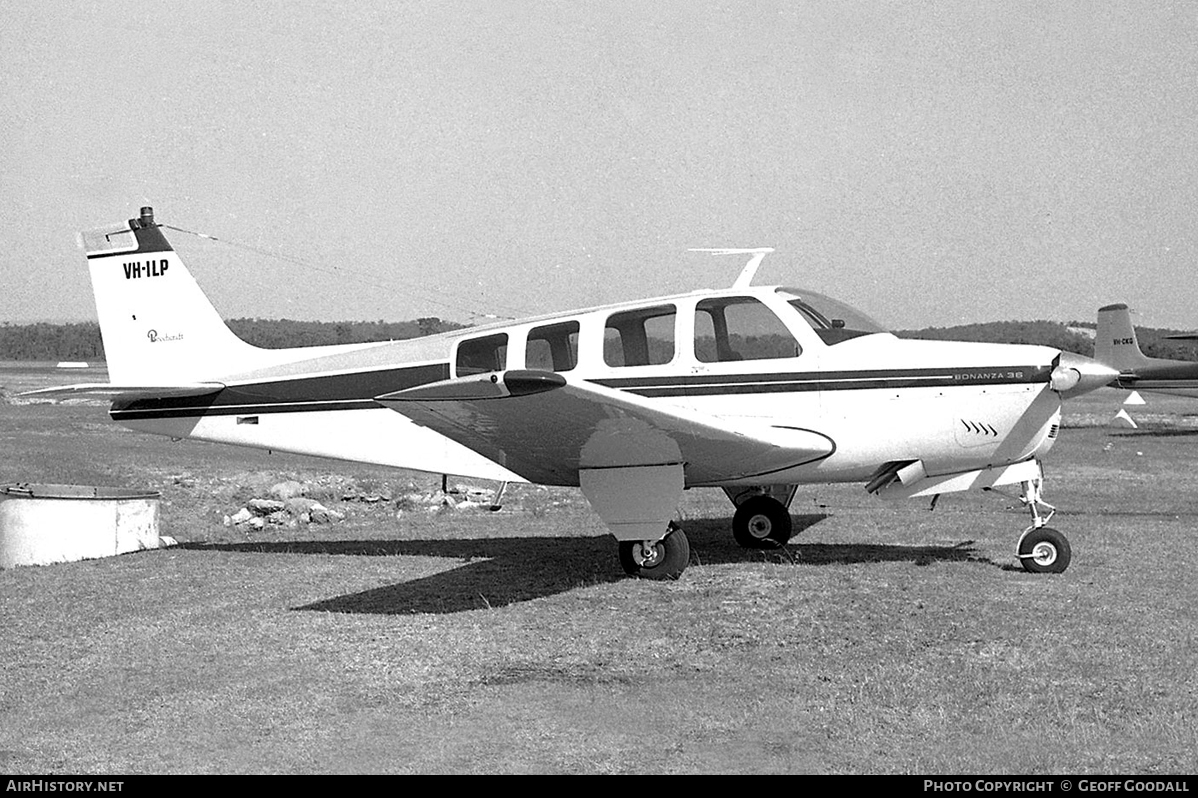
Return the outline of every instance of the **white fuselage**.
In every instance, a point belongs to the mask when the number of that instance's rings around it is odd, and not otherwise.
[[[919,460],[929,476],[1007,465],[1040,457],[1052,444],[1060,417],[1060,394],[1050,388],[1048,376],[1058,352],[1047,347],[904,340],[885,332],[836,337],[837,330],[816,330],[788,301],[793,295],[775,288],[745,288],[733,291],[702,292],[461,331],[421,339],[325,350],[281,349],[269,356],[275,363],[219,377],[226,390],[206,399],[125,399],[114,404],[113,417],[130,428],[160,434],[498,480],[520,480],[524,477],[374,401],[374,397],[416,385],[492,371],[538,369],[628,392],[747,431],[800,429],[826,437],[832,443],[828,456],[769,476],[772,485],[867,480],[883,463]],[[752,319],[739,337],[722,328],[729,308],[770,313],[771,335],[753,335]],[[720,336],[743,350],[766,340],[780,352],[715,354]],[[688,480],[688,485],[760,482],[761,478],[700,481]]]

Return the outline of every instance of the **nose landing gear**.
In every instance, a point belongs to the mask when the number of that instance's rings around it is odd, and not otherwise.
[[[1071,562],[1071,549],[1067,538],[1057,530],[1047,526],[1057,508],[1041,500],[1043,485],[1042,477],[1022,483],[1023,491],[1020,499],[1030,510],[1032,517],[1032,525],[1025,529],[1017,545],[1017,555],[1024,570],[1033,573],[1063,573]],[[1041,515],[1040,507],[1047,508],[1047,515]]]

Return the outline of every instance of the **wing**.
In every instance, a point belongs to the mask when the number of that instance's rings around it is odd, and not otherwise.
[[[767,475],[826,457],[836,448],[832,440],[819,433],[795,428],[730,426],[719,419],[552,372],[517,370],[438,382],[376,397],[377,401],[499,463],[528,480],[544,484],[578,485],[578,469],[684,464],[687,485],[709,485]]]

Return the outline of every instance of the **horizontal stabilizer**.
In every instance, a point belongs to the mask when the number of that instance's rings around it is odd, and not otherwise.
[[[123,385],[107,383],[87,383],[41,389],[21,393],[17,396],[43,396],[47,397],[93,395],[141,395],[157,397],[171,397],[202,396],[217,393],[225,387],[223,383],[213,382],[206,382],[183,385],[152,386],[146,385]]]
[[[800,428],[738,425],[733,427],[713,417],[650,401],[636,395],[547,371],[515,370],[439,382],[376,397],[378,402],[500,464],[531,481],[547,484],[577,485],[579,469],[638,467],[683,463],[687,485],[694,486],[762,476],[824,458],[835,449],[833,441],[820,433]]]

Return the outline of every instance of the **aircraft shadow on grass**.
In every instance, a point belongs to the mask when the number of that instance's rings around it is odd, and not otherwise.
[[[462,565],[433,575],[375,589],[335,597],[294,608],[298,610],[376,614],[450,613],[498,607],[548,596],[591,585],[621,582],[629,578],[611,556],[612,543],[608,536],[580,538],[505,538],[454,540],[367,540],[274,542],[223,544],[184,544],[190,550],[327,555],[443,557],[463,561]],[[920,566],[941,562],[991,561],[978,555],[971,540],[948,546],[923,546],[803,543],[793,540],[785,547],[749,551],[738,546],[728,533],[729,520],[696,519],[687,521],[688,535],[693,542],[692,561],[703,565],[766,562],[797,565],[820,565],[883,562],[912,562]],[[793,517],[795,535],[824,519],[825,515],[802,515]]]

